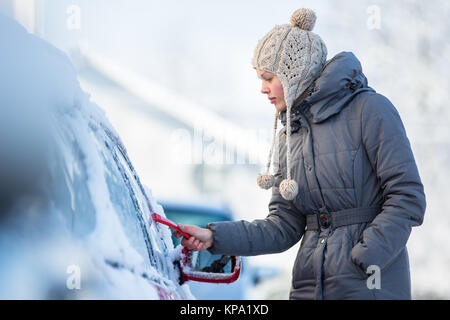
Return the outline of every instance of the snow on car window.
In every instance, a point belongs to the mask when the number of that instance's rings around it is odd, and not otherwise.
[[[127,237],[130,243],[142,257],[147,268],[158,267],[156,260],[148,249],[144,229],[139,219],[140,213],[134,202],[133,198],[130,194],[130,190],[117,163],[113,149],[106,141],[107,136],[102,134],[102,130],[90,131],[101,153],[104,166],[105,178],[109,192],[111,201],[116,210],[118,216]]]
[[[167,248],[161,237],[159,230],[157,228],[155,223],[151,223],[151,214],[147,200],[134,173],[130,163],[119,148],[116,148],[116,154],[124,170],[131,188],[132,190],[132,194],[140,210],[143,223],[147,224],[147,228],[151,241],[153,252],[152,252],[158,264],[159,269],[166,274],[170,273],[166,262]]]

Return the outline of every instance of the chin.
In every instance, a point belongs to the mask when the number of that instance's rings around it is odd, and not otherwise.
[[[276,105],[275,107],[279,112],[286,111],[287,107],[285,106],[278,106]]]

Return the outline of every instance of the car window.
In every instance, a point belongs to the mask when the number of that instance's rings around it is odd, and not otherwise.
[[[151,254],[159,267],[157,268],[167,274],[169,273],[166,261],[168,252],[167,246],[161,237],[161,234],[156,223],[149,223],[151,219],[151,214],[148,202],[142,187],[136,174],[130,162],[122,150],[118,147],[115,148],[115,153],[120,164],[123,169],[135,203],[140,213],[139,217],[142,224],[146,225],[151,244]]]
[[[160,270],[161,265],[152,253],[150,241],[146,232],[140,209],[133,195],[126,175],[115,152],[115,145],[109,138],[102,129],[91,126],[91,133],[101,154],[104,165],[105,179],[109,190],[110,198],[126,235],[132,247],[143,257],[144,263],[147,267],[153,266]]]
[[[117,141],[100,125],[89,121],[89,129],[87,133],[90,137],[89,142],[94,144],[103,164],[103,172],[110,199],[125,234],[130,244],[143,259],[145,271],[140,275],[168,288],[173,286],[173,273],[167,262],[169,253],[157,227],[148,227],[150,209],[145,204],[146,197],[130,163],[117,146]],[[71,124],[71,119],[60,118],[56,125],[58,151],[49,167],[53,185],[47,188],[52,190],[49,195],[55,208],[62,213],[68,226],[74,233],[82,238],[96,229],[96,210],[89,187],[89,165],[86,161],[87,156]],[[105,260],[105,263],[117,268],[124,267],[123,261],[117,261]]]

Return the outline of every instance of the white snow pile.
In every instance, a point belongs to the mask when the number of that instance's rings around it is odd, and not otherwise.
[[[20,231],[16,233],[0,221],[0,284],[0,298],[7,299],[79,298],[86,299],[106,298],[123,299],[160,299],[161,290],[170,293],[169,298],[193,298],[187,285],[180,286],[174,281],[177,276],[172,264],[173,248],[168,228],[160,228],[161,239],[167,246],[165,260],[167,265],[165,274],[144,262],[144,258],[130,243],[113,205],[106,181],[104,164],[89,129],[89,119],[93,119],[107,128],[120,143],[119,137],[101,109],[89,100],[89,96],[80,87],[74,67],[65,54],[41,39],[29,33],[16,22],[0,14],[0,104],[2,116],[0,120],[0,145],[6,148],[0,157],[0,177],[8,177],[0,180],[0,194],[12,194],[31,181],[25,172],[34,158],[39,165],[45,165],[51,150],[64,147],[60,138],[51,136],[51,131],[62,124],[55,122],[55,113],[64,115],[64,124],[82,149],[87,176],[86,184],[95,210],[95,230],[81,239],[72,237],[62,222],[64,212],[45,212],[47,218],[41,219],[42,209],[30,199],[27,219],[11,224]],[[63,154],[67,168],[69,182],[78,173],[76,166],[71,165],[70,154]],[[151,195],[151,190],[147,188],[147,197],[154,210],[164,216],[163,209]],[[0,219],[3,207],[7,204],[6,199],[0,198]],[[149,280],[158,283],[159,289],[152,285]],[[104,261],[115,261],[116,265],[109,264]],[[71,191],[73,209],[74,190]]]

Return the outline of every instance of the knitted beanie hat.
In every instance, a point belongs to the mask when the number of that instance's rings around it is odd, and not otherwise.
[[[284,199],[289,200],[294,199],[298,192],[298,185],[291,177],[291,150],[290,146],[291,124],[291,109],[294,102],[315,80],[321,73],[326,62],[327,50],[325,43],[317,34],[311,32],[315,24],[316,18],[314,11],[303,8],[297,10],[292,14],[290,24],[277,25],[259,41],[254,52],[252,64],[255,69],[269,72],[276,75],[282,84],[287,110],[287,121],[286,126],[287,140],[286,144],[287,148],[287,178],[280,183],[280,192]],[[270,189],[274,183],[274,177],[269,172],[272,156],[279,114],[278,109],[275,114],[274,127],[271,146],[265,172],[258,175],[257,183],[262,189]]]

